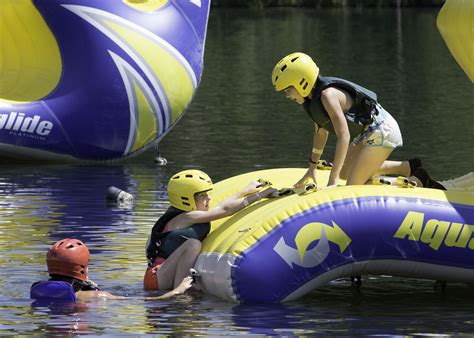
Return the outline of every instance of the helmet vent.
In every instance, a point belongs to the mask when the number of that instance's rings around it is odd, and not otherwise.
[[[287,67],[286,63],[280,70],[281,70],[282,73]]]
[[[277,79],[278,81],[278,76],[276,76],[274,81],[276,84]]]
[[[190,178],[194,177],[193,176],[192,174],[186,174],[185,177]]]
[[[304,90],[307,88],[308,84],[308,82],[306,82],[303,87],[303,91]]]
[[[298,56],[292,59],[291,60],[292,63],[296,61],[299,57]]]
[[[300,85],[302,85],[305,81],[305,80],[303,77],[299,84]]]

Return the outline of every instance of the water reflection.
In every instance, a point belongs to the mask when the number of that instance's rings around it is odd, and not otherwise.
[[[89,307],[83,304],[58,305],[42,306],[36,302],[31,305],[30,311],[25,315],[33,321],[39,322],[38,329],[46,335],[67,335],[90,334],[94,332],[92,325],[91,327],[92,318],[94,315]]]
[[[453,322],[457,323],[456,332],[472,332],[472,326],[462,314],[466,314],[474,297],[474,293],[469,286],[461,284],[451,284],[444,292],[433,288],[433,282],[398,278],[380,278],[366,278],[361,289],[351,286],[349,280],[339,280],[326,287],[315,291],[300,301],[284,304],[237,305],[232,309],[233,321],[240,331],[255,335],[328,334],[354,335],[359,334],[389,334],[398,335],[446,332]]]
[[[74,167],[52,166],[29,170],[25,168],[12,167],[10,176],[7,171],[3,171],[2,188],[1,192],[4,215],[2,219],[2,227],[12,227],[21,228],[23,234],[31,232],[33,237],[38,236],[48,243],[61,239],[65,234],[69,234],[88,243],[93,243],[101,238],[104,232],[129,231],[128,227],[110,228],[130,221],[133,216],[133,210],[125,210],[110,208],[106,208],[105,191],[109,183],[126,187],[138,193],[136,178],[129,173],[129,169],[122,167],[109,167],[100,169],[88,167]],[[14,250],[16,242],[2,236],[2,242],[3,248],[9,251]],[[11,235],[11,232],[5,231],[5,235]],[[22,240],[29,240],[23,236]]]
[[[308,311],[294,306],[278,304],[270,305],[260,304],[262,305],[243,305],[235,306],[232,310],[234,323],[240,330],[249,334],[258,335],[295,334],[309,334],[316,332],[312,329],[303,329],[299,319],[302,312],[308,315]]]

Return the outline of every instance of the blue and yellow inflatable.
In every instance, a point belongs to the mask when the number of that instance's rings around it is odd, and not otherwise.
[[[472,173],[458,180],[443,182],[451,191],[445,191],[421,188],[405,188],[393,186],[345,186],[308,193],[259,201],[231,217],[213,223],[213,230],[203,243],[203,250],[195,266],[201,276],[201,286],[204,291],[228,300],[243,302],[282,302],[296,299],[336,278],[369,274],[382,274],[448,281],[474,282],[474,178]],[[237,191],[252,179],[264,178],[272,182],[275,188],[289,187],[303,175],[305,169],[273,169],[249,173],[230,178],[216,184],[212,204],[216,203]],[[329,171],[318,171],[318,179],[321,186],[326,186]]]
[[[193,98],[203,70],[203,56],[210,0],[2,0],[0,4],[0,35],[2,47],[0,51],[0,156],[51,159],[111,160],[134,155],[156,144],[178,120]]]

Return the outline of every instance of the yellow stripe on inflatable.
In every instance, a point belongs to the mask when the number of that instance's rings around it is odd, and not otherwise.
[[[451,53],[458,63],[468,76],[473,83],[474,81],[474,0],[447,0],[439,12],[437,20],[437,26]]]
[[[328,240],[338,245],[341,252],[344,252],[347,247],[351,242],[351,240],[337,224],[333,221],[333,227],[319,222],[315,222],[307,224],[299,231],[295,238],[295,243],[297,247],[300,257],[301,261],[304,261],[304,256],[307,250],[311,243],[322,238],[324,232]]]
[[[474,194],[452,191],[445,192],[440,190],[419,188],[403,188],[395,186],[383,186],[363,185],[321,190],[304,195],[292,195],[275,199],[263,200],[253,204],[240,212],[230,217],[212,222],[212,231],[204,241],[202,252],[207,253],[230,254],[236,256],[253,245],[261,238],[282,222],[294,216],[319,205],[348,199],[375,196],[401,198],[425,199],[470,205],[474,205]],[[306,169],[292,168],[284,169],[270,169],[239,175],[215,184],[211,202],[211,208],[223,199],[240,190],[253,179],[263,178],[273,183],[273,187],[279,189],[292,186],[298,179],[302,177]],[[328,234],[328,239],[338,244],[342,252],[351,240],[342,233]],[[327,185],[330,171],[317,171],[318,186],[323,187]],[[333,224],[335,230],[340,227]]]
[[[1,41],[0,56],[0,100],[18,102],[31,102],[42,98],[51,92],[57,85],[60,79],[62,67],[60,52],[56,40],[41,16],[34,6],[31,0],[1,0],[0,7],[0,37]]]
[[[193,82],[186,70],[176,58],[164,48],[148,38],[137,32],[110,21],[104,20],[104,23],[121,36],[142,57],[151,68],[158,78],[167,95],[168,99],[171,104],[172,122],[176,120],[185,109],[193,97],[194,91],[194,87]]]
[[[139,87],[134,83],[134,89],[136,94],[138,109],[138,115],[137,132],[132,150],[134,151],[139,149],[149,143],[153,141],[157,134],[156,121],[155,114],[150,104],[145,96]]]
[[[124,0],[123,2],[127,5],[138,10],[148,12],[155,11],[161,8],[166,5],[169,1],[170,0]]]

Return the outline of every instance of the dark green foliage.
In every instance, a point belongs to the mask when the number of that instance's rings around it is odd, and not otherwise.
[[[213,7],[245,7],[254,8],[277,7],[434,7],[439,7],[444,4],[445,0],[212,0],[211,3]]]

